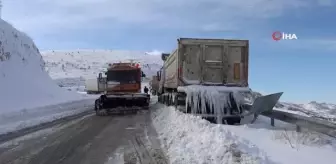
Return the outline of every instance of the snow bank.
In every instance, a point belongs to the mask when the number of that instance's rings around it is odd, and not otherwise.
[[[0,113],[11,112],[18,110],[59,103],[72,100],[81,99],[80,95],[73,92],[66,91],[55,84],[44,70],[44,62],[40,54],[38,49],[31,39],[25,34],[17,30],[9,24],[1,19],[0,20],[0,92]]]
[[[244,164],[245,163],[256,163],[260,164],[265,163],[274,163],[268,159],[264,152],[260,151],[257,147],[243,140],[239,137],[227,130],[221,125],[212,124],[198,117],[192,115],[184,114],[176,110],[172,107],[158,109],[152,116],[154,126],[159,134],[161,140],[164,144],[167,150],[171,163],[178,164],[191,164],[189,163],[198,164],[209,163],[213,164],[238,163]]]
[[[275,119],[275,127],[270,126],[270,119],[260,115],[254,124],[242,126],[228,126],[222,125],[222,127],[238,135],[253,144],[258,145],[258,148],[267,153],[268,157],[274,161],[278,163],[285,164],[311,164],[322,163],[320,164],[329,163],[335,163],[336,145],[335,139],[329,137],[321,134],[302,129],[304,131],[299,133],[295,131],[295,125],[289,124]]]
[[[10,132],[15,131],[29,127],[56,120],[65,117],[72,115],[78,114],[87,111],[93,111],[94,105],[94,99],[85,99],[83,100],[73,101],[65,103],[54,105],[40,107],[27,110],[22,110],[18,112],[2,113],[0,116],[0,134],[4,134]]]

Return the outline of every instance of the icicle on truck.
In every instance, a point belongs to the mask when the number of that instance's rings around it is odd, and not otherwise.
[[[249,67],[248,63],[249,57],[249,40],[209,39],[181,38],[176,41],[178,41],[177,49],[170,54],[162,54],[162,58],[164,64],[160,71],[156,72],[159,83],[158,98],[159,102],[169,105],[173,105],[177,108],[186,113],[190,113],[201,116],[212,122],[231,124],[240,124],[243,117],[254,114],[256,116],[262,112],[272,110],[281,96],[282,92],[260,97],[256,99],[252,105],[245,101],[247,96],[253,94],[248,83],[248,73]]]
[[[142,78],[146,76],[141,70],[140,65],[132,62],[130,63],[117,63],[109,64],[109,67],[105,73],[106,77],[102,77],[102,73],[99,73],[98,78],[98,91],[104,91],[105,93],[98,98],[95,102],[95,107],[96,115],[105,115],[115,113],[137,112],[139,110],[144,109],[148,109],[150,100],[150,95],[145,93],[141,93],[141,84]]]

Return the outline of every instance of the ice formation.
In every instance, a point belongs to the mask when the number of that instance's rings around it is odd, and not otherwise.
[[[191,86],[186,86],[182,88],[179,88],[179,90],[183,90],[187,95],[186,100],[186,104],[191,104],[191,113],[196,114],[213,114],[217,116],[229,115],[230,114],[227,110],[231,108],[235,104],[232,104],[232,99],[237,104],[238,110],[237,112],[241,113],[241,109],[240,107],[245,101],[244,97],[241,93],[251,92],[249,88],[241,87],[237,87],[215,86],[209,86],[189,85]],[[188,109],[188,105],[186,105],[186,110]]]

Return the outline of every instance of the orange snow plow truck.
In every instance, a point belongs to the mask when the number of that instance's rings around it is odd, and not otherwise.
[[[105,92],[99,98],[95,100],[95,107],[96,115],[106,115],[110,114],[131,112],[134,113],[142,109],[148,109],[150,100],[150,95],[145,93],[141,93],[141,84],[142,78],[146,76],[141,70],[140,65],[136,63],[131,62],[129,63],[116,63],[110,64],[106,72],[105,73],[105,77],[103,77],[102,73],[99,73],[98,78],[98,89]]]

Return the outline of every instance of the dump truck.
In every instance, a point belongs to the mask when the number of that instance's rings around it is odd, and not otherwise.
[[[157,76],[152,76],[152,78],[150,82],[149,82],[151,94],[153,95],[157,95],[157,94],[159,87],[159,82]]]
[[[141,70],[141,66],[137,63],[129,62],[119,63],[114,63],[110,64],[106,72],[104,78],[102,73],[99,73],[98,78],[98,90],[105,92],[99,98],[95,100],[95,107],[96,115],[100,116],[104,115],[120,113],[129,113],[127,112],[135,113],[140,110],[149,108],[150,95],[146,93],[142,93],[141,88],[141,84],[142,78],[146,76]]]
[[[181,38],[177,40],[177,48],[170,54],[164,53],[161,57],[164,62],[163,66],[157,73],[157,79],[159,82],[158,96],[158,101],[167,105],[174,105],[177,109],[180,105],[183,112],[201,116],[212,122],[231,124],[240,124],[241,119],[246,115],[257,114],[268,110],[272,110],[282,94],[282,92],[263,97],[259,99],[257,104],[247,104],[244,97],[252,92],[249,86],[248,80],[249,74],[249,40],[216,39]],[[246,113],[247,107],[250,111]]]

